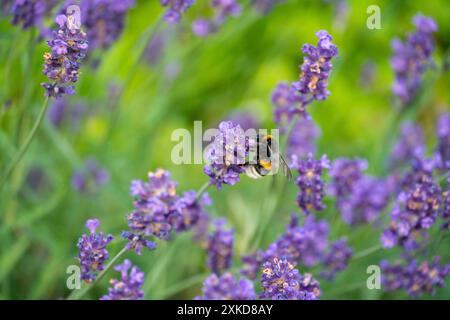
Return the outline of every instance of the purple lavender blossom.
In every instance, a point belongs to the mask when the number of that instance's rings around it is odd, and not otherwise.
[[[443,206],[441,214],[445,222],[442,226],[442,229],[445,229],[450,230],[450,174],[447,181],[448,185],[448,189],[444,192],[442,194],[443,202]]]
[[[227,121],[231,121],[233,124],[238,125],[244,130],[254,129],[256,130],[261,127],[260,124],[260,120],[253,114],[255,113],[244,111],[237,111],[233,112],[228,116]]]
[[[387,205],[389,200],[389,195],[390,195],[388,186],[386,185],[386,181],[369,176],[363,176],[353,184],[351,194],[345,199],[341,199],[338,204],[338,207],[341,213],[343,221],[350,225],[355,225],[374,222],[378,218]]]
[[[131,183],[131,194],[135,199],[133,212],[127,216],[128,224],[131,232],[126,234],[128,239],[132,240],[128,247],[135,250],[139,255],[142,242],[146,240],[145,237],[153,236],[162,239],[167,239],[172,229],[170,218],[171,213],[176,212],[176,203],[178,199],[176,195],[176,183],[170,179],[170,173],[162,169],[158,169],[155,173],[150,172],[148,175],[148,182],[144,182],[140,180],[136,180]],[[137,237],[140,241],[132,241]]]
[[[291,222],[287,227],[285,233],[280,236],[276,241],[269,245],[268,249],[264,252],[264,259],[275,258],[285,258],[291,261],[298,261],[303,265],[309,267],[313,266],[320,262],[328,245],[329,228],[328,223],[324,220],[316,221],[312,215],[306,217],[303,226],[298,226],[298,219],[296,215],[292,215]]]
[[[303,62],[301,66],[301,76],[299,81],[292,84],[292,86],[301,94],[301,102],[304,116],[308,117],[305,107],[315,100],[325,100],[330,94],[327,88],[328,86],[328,79],[332,68],[331,59],[338,55],[338,49],[332,42],[332,38],[325,29],[315,33],[319,40],[317,46],[306,44],[303,46],[302,51],[305,54]]]
[[[209,20],[205,19],[196,19],[192,24],[192,30],[195,35],[199,37],[205,37],[215,31],[215,27]]]
[[[339,158],[333,161],[330,169],[329,174],[332,179],[329,190],[332,195],[336,197],[338,203],[342,199],[347,197],[352,192],[353,188],[353,184],[360,179],[363,175],[363,171],[367,169],[367,161],[362,159],[355,159]]]
[[[204,282],[202,291],[203,295],[195,298],[197,300],[255,300],[255,293],[253,283],[245,278],[237,279],[230,273],[227,272],[221,276],[217,276],[216,274],[213,274],[207,278]]]
[[[390,163],[391,167],[396,167],[408,163],[413,156],[424,151],[425,151],[425,145],[423,133],[421,127],[409,122],[407,122],[402,125],[400,136],[398,140],[394,146],[391,152],[390,159]]]
[[[386,261],[382,261],[380,264],[382,271],[382,282],[383,286],[387,291],[404,290],[411,296],[416,297],[426,294],[434,295],[437,288],[444,286],[446,277],[450,274],[450,264],[446,265],[441,265],[439,256],[435,256],[431,262],[425,261],[419,265],[415,259],[404,265],[398,262],[393,265]]]
[[[13,14],[12,23],[15,25],[21,25],[23,29],[26,29],[35,26],[39,28],[43,31],[44,30],[43,21],[45,15],[52,10],[56,3],[56,0],[12,0],[11,10],[12,16]]]
[[[43,72],[51,82],[42,84],[46,91],[46,96],[59,98],[65,95],[70,95],[74,93],[74,87],[70,84],[78,81],[80,62],[86,55],[88,47],[88,43],[86,39],[86,34],[74,26],[74,16],[58,15],[55,22],[59,25],[59,30],[53,32],[53,39],[47,42],[52,51],[44,54],[45,63]]]
[[[115,267],[115,270],[120,272],[121,276],[120,280],[114,279],[110,280],[111,287],[108,289],[108,293],[101,298],[101,300],[139,300],[143,299],[144,295],[142,288],[144,281],[144,273],[140,271],[137,266],[132,266],[131,260],[125,259],[123,263]]]
[[[393,39],[392,46],[394,52],[391,63],[395,73],[395,81],[392,89],[394,94],[400,99],[402,105],[406,105],[411,102],[420,88],[424,72],[428,69],[431,62],[431,56],[434,50],[434,42],[433,33],[437,31],[437,25],[433,19],[419,14],[414,17],[413,21],[416,28],[416,31],[408,36],[404,43],[399,39]]]
[[[102,186],[106,184],[109,179],[109,175],[108,171],[104,168],[99,166],[98,162],[92,158],[88,158],[85,162],[85,164],[83,168],[75,171],[72,176],[72,184],[73,188],[79,192],[85,192],[89,190],[89,187],[93,187],[97,188]]]
[[[434,223],[438,215],[442,202],[441,191],[440,187],[429,178],[424,178],[424,180],[417,184],[408,191],[402,192],[399,195],[396,203],[391,213],[391,221],[388,229],[384,231],[381,237],[382,245],[386,248],[390,248],[396,245],[402,246],[409,250],[417,248],[418,240],[418,236],[426,236],[425,230],[430,228]]]
[[[200,37],[205,37],[218,30],[228,17],[236,17],[240,16],[241,12],[241,7],[239,3],[235,0],[211,0],[211,7],[215,15],[211,19],[202,18],[195,20],[192,26],[192,29],[195,34]]]
[[[323,258],[322,263],[325,269],[321,274],[324,278],[330,281],[334,279],[336,273],[342,271],[346,269],[351,258],[353,253],[352,249],[348,246],[346,238],[343,238],[332,243],[326,254]]]
[[[440,116],[437,123],[437,128],[438,144],[436,152],[439,160],[439,167],[443,169],[450,169],[450,113],[445,113]]]
[[[263,263],[263,271],[261,279],[261,283],[263,290],[259,297],[263,299],[282,300],[316,300],[320,295],[320,290],[317,282],[308,274],[302,276],[292,263],[285,259],[273,258]]]
[[[246,255],[242,257],[242,262],[243,266],[241,270],[240,271],[241,274],[251,280],[255,280],[263,262],[264,257],[264,253],[265,254],[263,250],[258,250],[252,254]]]
[[[50,108],[48,113],[48,117],[51,123],[56,127],[60,127],[64,118],[65,111],[67,107],[67,103],[66,99],[62,98],[63,99],[58,99],[54,101],[54,102]]]
[[[309,154],[307,158],[303,160],[299,159],[295,156],[292,157],[291,165],[293,169],[298,170],[299,174],[296,180],[296,183],[300,190],[297,196],[297,202],[301,209],[307,214],[311,213],[312,210],[321,211],[326,207],[323,203],[323,198],[325,194],[324,189],[324,183],[322,179],[322,170],[330,168],[330,163],[325,154],[323,155],[320,160],[314,160],[313,155]]]
[[[207,245],[206,245],[208,252],[208,266],[214,273],[219,274],[230,267],[232,262],[233,247],[234,239],[234,229],[225,229],[226,221],[225,219],[216,219],[213,224],[216,229],[208,236]]]
[[[172,214],[169,218],[172,226],[176,232],[186,231],[191,229],[199,223],[200,219],[204,219],[207,214],[204,210],[204,206],[211,205],[211,200],[206,192],[201,196],[201,199],[197,200],[196,193],[195,191],[188,191],[183,194],[177,201],[175,205],[178,213]]]
[[[142,254],[142,250],[143,248],[147,248],[151,250],[153,250],[157,247],[156,243],[145,238],[141,235],[138,235],[131,232],[126,231],[122,231],[121,236],[125,239],[129,240],[129,241],[126,245],[127,250],[132,250],[136,252],[136,254],[140,255]]]
[[[168,8],[164,16],[165,21],[170,24],[174,24],[178,23],[181,19],[182,15],[195,3],[195,0],[160,0],[161,5]]]
[[[161,60],[163,52],[166,42],[164,35],[165,34],[159,33],[154,36],[149,43],[146,50],[146,57],[150,65],[155,65]]]
[[[79,240],[77,246],[79,250],[78,258],[81,268],[81,279],[91,283],[96,277],[98,272],[104,270],[104,262],[109,258],[109,254],[105,247],[113,240],[113,236],[111,235],[104,236],[103,232],[96,233],[96,229],[99,227],[100,223],[98,219],[91,219],[86,221],[86,226],[90,231],[89,235],[83,234]]]
[[[88,39],[91,48],[108,49],[120,36],[124,28],[126,16],[127,12],[135,6],[135,0],[123,0],[119,1],[115,0],[81,0],[79,4],[81,11],[81,16],[82,22],[87,31]],[[65,8],[73,4],[73,0],[66,0]]]
[[[235,126],[232,122],[227,121],[219,123],[219,133],[215,136],[213,141],[207,148],[205,152],[205,158],[208,163],[204,168],[204,173],[210,177],[210,184],[216,186],[219,190],[223,184],[234,185],[240,180],[240,174],[244,172],[243,164],[245,164],[249,149],[248,140],[243,129],[238,125]]]
[[[320,128],[316,125],[312,119],[310,120],[300,118],[294,126],[292,131],[288,139],[287,145],[287,149],[286,153],[288,158],[292,158],[294,155],[300,158],[307,157],[309,153],[315,155],[316,147],[316,140],[320,137],[321,133]]]
[[[286,82],[281,82],[277,84],[277,85],[273,92],[272,91],[271,101],[274,106],[274,113],[273,115],[275,123],[276,123],[280,126],[282,130],[286,130],[286,128],[294,117],[296,115],[301,114],[306,115],[305,107],[302,103],[302,96],[297,92],[295,87]]]

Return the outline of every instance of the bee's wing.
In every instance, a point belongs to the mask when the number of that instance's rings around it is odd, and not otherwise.
[[[287,178],[289,180],[293,179],[292,178],[292,174],[290,169],[287,163],[284,158],[279,151],[278,154],[279,156],[281,167],[282,165],[283,173]],[[272,154],[273,154],[273,151],[271,147],[269,145],[269,148]]]
[[[288,180],[291,180],[292,178],[292,174],[290,169],[287,163],[284,158],[281,154],[279,154],[280,160],[283,170],[284,175],[286,176]]]

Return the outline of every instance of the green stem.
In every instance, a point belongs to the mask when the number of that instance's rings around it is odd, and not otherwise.
[[[207,182],[203,185],[202,186],[197,192],[196,195],[196,200],[199,200],[203,193],[207,190],[210,185],[209,181]]]
[[[355,254],[352,260],[357,260],[365,257],[371,255],[371,254],[376,252],[382,249],[381,245],[379,244],[378,244],[374,246],[364,250]]]
[[[44,102],[42,106],[41,110],[35,123],[32,129],[25,142],[13,159],[11,163],[7,168],[5,172],[0,180],[0,190],[2,189],[5,183],[9,176],[14,170],[25,154],[30,146],[32,141],[35,136],[37,131],[45,116],[48,106],[49,102],[49,98],[47,97]]]
[[[112,258],[112,259],[107,265],[100,273],[96,279],[90,284],[88,286],[84,286],[80,291],[76,290],[73,290],[71,294],[68,296],[66,300],[78,300],[80,299],[88,293],[96,284],[100,282],[100,281],[113,266],[116,262],[122,258],[122,256],[129,250],[125,247],[121,249],[117,255]]]

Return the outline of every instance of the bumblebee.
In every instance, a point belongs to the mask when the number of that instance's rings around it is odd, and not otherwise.
[[[276,142],[271,135],[259,135],[259,133],[256,137],[256,141],[255,146],[256,150],[256,161],[248,162],[244,164],[245,172],[247,176],[253,179],[258,179],[268,175],[273,172],[273,168],[272,157],[277,154],[272,150],[278,150],[278,148],[274,148]],[[292,174],[290,170],[288,165],[282,155],[278,151],[279,160],[279,164],[288,180],[292,180]]]

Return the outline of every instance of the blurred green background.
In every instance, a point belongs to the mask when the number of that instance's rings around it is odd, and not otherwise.
[[[144,179],[147,172],[162,167],[171,172],[180,192],[199,188],[207,179],[200,165],[174,165],[170,159],[172,131],[177,128],[193,129],[193,120],[202,120],[204,128],[213,126],[236,110],[249,111],[263,122],[263,127],[273,128],[270,94],[279,81],[297,81],[302,58],[301,47],[304,43],[316,43],[315,31],[325,29],[331,33],[339,50],[330,81],[331,95],[327,101],[313,104],[309,110],[322,131],[318,153],[326,153],[331,159],[342,156],[359,156],[369,159],[369,173],[381,175],[385,174],[383,162],[395,137],[400,118],[414,120],[422,125],[430,147],[435,143],[435,122],[437,115],[450,108],[450,80],[448,72],[441,71],[450,46],[449,4],[447,0],[413,1],[347,1],[348,9],[345,19],[337,16],[334,1],[286,0],[264,16],[245,5],[241,17],[228,20],[218,32],[205,39],[199,39],[190,31],[190,23],[207,10],[208,1],[199,0],[184,16],[179,26],[171,27],[158,22],[164,12],[158,1],[141,1],[129,12],[123,34],[108,51],[94,53],[99,65],[96,69],[84,63],[75,95],[68,100],[72,106],[82,102],[87,108],[77,130],[68,125],[56,129],[47,120],[41,127],[30,149],[0,194],[0,299],[52,299],[68,296],[66,267],[75,263],[77,238],[83,233],[86,219],[96,217],[101,220],[101,230],[118,236],[126,226],[125,215],[133,208],[128,186],[133,179]],[[3,170],[27,135],[43,102],[42,54],[47,50],[45,42],[36,39],[36,30],[25,31],[10,25],[9,18],[2,17],[0,23],[0,169]],[[291,212],[300,212],[295,203],[296,185],[289,185],[285,193],[268,192],[272,179],[253,181],[244,177],[236,186],[208,191],[214,202],[208,212],[215,217],[224,216],[236,231],[234,270],[240,266],[240,256],[260,247],[264,248],[282,232]],[[191,240],[191,234],[176,235],[171,242],[160,242],[158,249],[138,257],[132,253],[126,255],[146,273],[144,289],[146,299],[191,298],[200,294],[201,284],[208,274],[205,250]],[[398,116],[390,89],[394,76],[389,61],[391,54],[390,40],[396,36],[403,37],[413,29],[412,17],[419,12],[432,17],[438,22],[436,61],[436,69],[426,74],[423,91],[413,111]],[[395,259],[399,252],[395,250],[376,252],[363,259],[352,260],[348,269],[338,275],[334,282],[320,281],[324,299],[384,299],[407,298],[405,293],[366,289],[366,268],[384,258]],[[379,244],[379,232],[368,225],[351,229],[342,223],[330,201],[327,210],[316,215],[331,222],[331,241],[345,234],[355,253]],[[111,173],[107,185],[82,193],[72,190],[71,179],[74,170],[81,168],[87,157],[93,157]],[[143,36],[150,27],[164,33],[166,44],[162,58],[156,66],[142,61],[137,68],[133,66],[138,58]],[[366,26],[367,6],[374,3],[381,7],[382,30],[369,30]],[[117,275],[113,270],[87,297],[95,299],[106,293],[109,278]],[[367,86],[361,82],[361,72],[366,64],[373,65],[373,79]],[[125,85],[124,94],[115,109],[111,87]],[[444,262],[450,262],[449,240],[440,245],[439,252]],[[450,299],[449,280],[445,289],[439,289],[434,298]],[[26,177],[34,170],[41,173],[37,184],[31,186]],[[111,254],[119,251],[124,242],[117,240],[111,244]],[[277,177],[276,184],[283,180]]]

